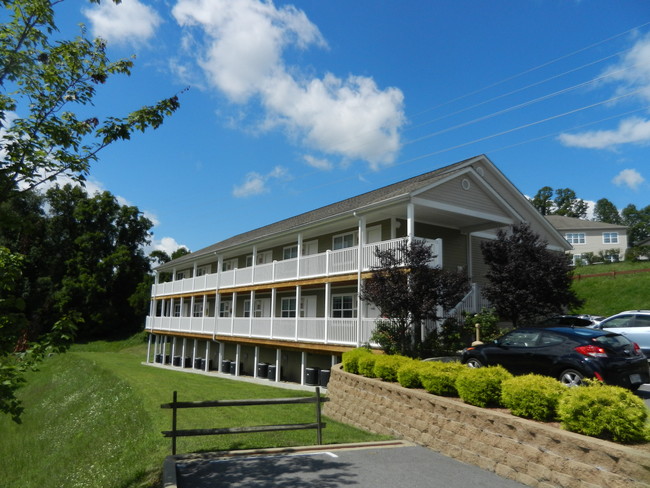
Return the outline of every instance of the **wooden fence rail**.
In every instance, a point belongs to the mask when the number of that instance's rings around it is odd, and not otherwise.
[[[229,400],[194,401],[190,402],[177,402],[177,391],[173,392],[173,403],[161,404],[162,409],[172,409],[172,429],[168,431],[162,431],[163,437],[172,437],[172,455],[176,455],[176,441],[178,437],[214,435],[247,433],[260,432],[317,429],[317,445],[322,444],[322,428],[326,427],[325,423],[321,422],[321,403],[328,400],[320,397],[320,388],[316,387],[314,397],[302,397],[266,399]],[[284,424],[234,427],[226,428],[190,429],[177,429],[177,409],[194,408],[227,407],[235,407],[288,404],[307,404],[315,403],[316,422],[312,423]]]

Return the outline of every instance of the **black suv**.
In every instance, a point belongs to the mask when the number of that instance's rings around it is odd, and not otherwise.
[[[471,367],[501,365],[514,374],[523,374],[534,373],[558,378],[564,384],[570,386],[578,385],[583,378],[595,378],[608,384],[621,386],[634,390],[646,383],[650,383],[650,372],[647,359],[636,344],[619,334],[595,329],[563,327],[549,328],[522,328],[514,330],[491,342],[463,349],[461,362]]]

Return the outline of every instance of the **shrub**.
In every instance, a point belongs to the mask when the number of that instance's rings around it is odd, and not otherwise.
[[[532,374],[506,379],[501,386],[501,404],[509,409],[513,415],[541,421],[550,421],[556,418],[559,399],[567,388],[554,378]]]
[[[514,376],[501,366],[491,366],[483,368],[472,368],[466,367],[459,372],[456,384],[456,388],[461,399],[466,403],[480,407],[495,406],[501,405],[501,388],[502,382]]]
[[[419,372],[422,367],[427,364],[417,360],[413,360],[404,363],[399,369],[397,373],[397,380],[402,387],[409,388],[422,388],[422,384],[420,380]]]
[[[367,354],[360,357],[358,361],[358,373],[366,377],[373,378],[375,377],[374,370],[374,366],[378,355],[372,354]]]
[[[383,380],[393,382],[397,381],[398,369],[412,359],[407,357],[398,355],[384,355],[382,356],[377,356],[374,366],[374,376]]]
[[[648,430],[646,424],[648,411],[643,401],[628,390],[620,387],[589,382],[588,386],[584,386],[567,389],[561,397],[558,407],[558,414],[562,428],[574,432],[617,442],[640,442],[648,439]]]
[[[465,370],[467,367],[457,362],[443,362],[432,361],[423,363],[419,371],[419,375],[422,386],[430,393],[442,396],[458,396],[456,385],[457,378],[460,372]]]
[[[343,353],[342,358],[342,366],[344,371],[355,374],[359,374],[358,367],[358,362],[361,357],[372,354],[372,352],[369,348],[361,347]]]

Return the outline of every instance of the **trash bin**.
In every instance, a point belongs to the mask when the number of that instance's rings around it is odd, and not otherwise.
[[[330,374],[330,370],[323,370],[325,369],[319,371],[319,385],[322,387],[327,387],[328,381],[329,383]]]
[[[269,365],[268,367],[268,371],[267,378],[272,381],[275,381],[276,379],[276,365]]]
[[[156,354],[155,357],[155,362],[158,363],[162,363],[163,354]]]
[[[174,367],[175,366],[180,367],[181,365],[181,356],[174,356],[173,359],[172,363]]]
[[[257,368],[257,377],[267,378],[268,376],[268,371],[269,365],[266,363],[258,363]]]
[[[171,359],[169,354],[167,354],[166,356],[165,354],[164,364],[169,364],[171,363]]]
[[[185,357],[184,360],[184,367],[186,368],[190,368],[192,365],[192,358],[190,357]]]
[[[194,361],[194,369],[201,369],[201,362],[205,359],[197,357]]]
[[[231,361],[229,360],[222,360],[221,365],[221,372],[224,373],[230,373],[230,369]]]
[[[316,368],[312,367],[310,368],[306,368],[305,373],[306,371],[305,378],[305,384],[310,385],[317,386],[319,383],[319,368]]]
[[[207,360],[205,358],[201,358],[200,367],[201,370],[206,370],[206,366]]]
[[[230,365],[230,374],[232,375],[236,375],[236,361],[232,361]],[[240,373],[242,372],[241,363],[240,365]]]

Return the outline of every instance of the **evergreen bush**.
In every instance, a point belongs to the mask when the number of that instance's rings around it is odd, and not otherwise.
[[[422,385],[419,374],[422,367],[428,363],[416,360],[411,360],[413,361],[406,362],[400,367],[397,373],[397,380],[402,387],[415,389],[416,388],[422,388]]]
[[[382,379],[385,381],[396,382],[398,371],[403,365],[412,360],[411,358],[399,355],[381,355],[376,358],[374,366],[374,376]]]
[[[501,386],[501,404],[509,409],[513,415],[540,421],[551,421],[556,418],[559,399],[567,388],[554,378],[540,375],[530,374],[504,380]]]
[[[456,385],[457,378],[460,372],[468,368],[458,362],[444,362],[430,361],[424,363],[419,371],[420,382],[426,391],[433,394],[443,396],[458,396]]]
[[[466,403],[480,407],[497,406],[501,406],[501,388],[502,382],[514,376],[501,366],[491,366],[483,368],[472,368],[466,367],[459,372],[456,382],[456,388],[461,399]]]
[[[344,371],[355,374],[359,374],[358,366],[358,362],[360,358],[373,353],[369,348],[364,347],[360,347],[343,353],[342,358],[342,367]]]
[[[649,432],[646,422],[648,417],[648,411],[643,401],[628,390],[620,387],[591,382],[585,386],[570,388],[566,390],[560,399],[558,407],[558,415],[562,428],[574,432],[617,442],[629,443],[647,441]]]
[[[373,378],[375,377],[374,370],[375,360],[380,356],[373,354],[367,354],[360,357],[358,361],[358,373],[366,377]]]

